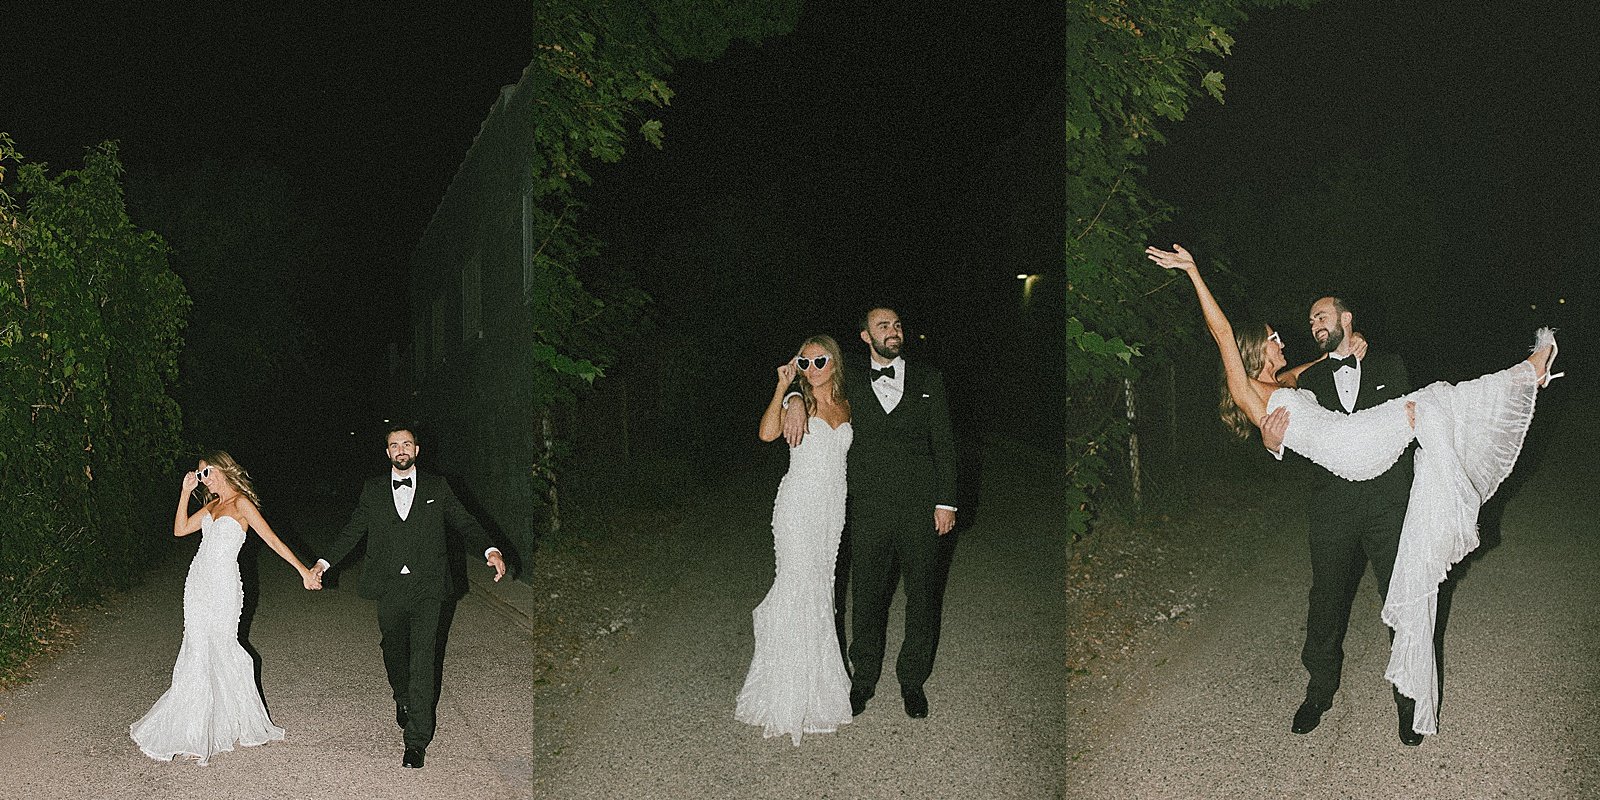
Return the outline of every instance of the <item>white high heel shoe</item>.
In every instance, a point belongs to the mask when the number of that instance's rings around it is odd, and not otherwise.
[[[1536,333],[1535,343],[1531,352],[1536,352],[1544,347],[1549,346],[1552,351],[1544,366],[1545,374],[1537,381],[1540,388],[1547,387],[1552,380],[1565,376],[1564,372],[1557,373],[1552,371],[1554,362],[1559,352],[1559,346],[1555,340],[1555,330],[1547,327],[1538,329]]]

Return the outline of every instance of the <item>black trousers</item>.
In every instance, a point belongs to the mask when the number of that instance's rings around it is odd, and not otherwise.
[[[1312,584],[1309,592],[1305,643],[1300,657],[1309,675],[1306,697],[1311,700],[1330,701],[1340,684],[1344,653],[1343,646],[1353,601],[1366,566],[1371,566],[1380,599],[1386,596],[1405,515],[1405,499],[1373,493],[1361,497],[1358,491],[1357,498],[1336,515],[1313,508],[1310,512],[1309,552],[1312,569]]]
[[[933,529],[931,509],[925,522],[910,525],[898,520],[893,525],[875,524],[871,519],[852,519],[849,527],[852,636],[848,650],[853,689],[873,689],[880,678],[885,651],[888,615],[897,584],[903,579],[906,604],[904,639],[896,661],[895,675],[902,688],[920,688],[931,673],[937,649],[942,615],[942,602],[949,550],[954,544],[953,538],[939,536]]]
[[[404,743],[406,748],[427,748],[436,730],[435,707],[437,702],[439,650],[450,615],[446,613],[446,602],[431,591],[420,591],[408,581],[401,580],[378,600],[377,607],[382,652],[387,676],[396,704],[407,707],[408,721],[404,731]]]

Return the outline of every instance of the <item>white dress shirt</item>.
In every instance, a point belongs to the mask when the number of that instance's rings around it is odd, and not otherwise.
[[[887,365],[881,366],[874,361],[869,362],[869,369],[875,372],[887,366],[894,369],[894,377],[874,377],[871,381],[871,385],[885,413],[891,413],[897,406],[904,394],[906,364],[903,358],[897,356]]]
[[[1329,359],[1334,370],[1334,380],[1341,405],[1347,413],[1353,413],[1357,400],[1360,383],[1360,363],[1353,355],[1345,357],[1330,354]],[[1352,365],[1353,369],[1340,368],[1342,364]]]
[[[391,483],[393,499],[398,516],[403,520],[407,520],[415,495],[415,485],[416,481],[415,468],[408,474],[402,474],[391,471]],[[394,482],[403,479],[410,479],[411,485],[396,486]]]
[[[399,518],[403,521],[407,519],[414,499],[417,479],[415,466],[406,475],[392,469],[391,474],[391,485],[393,500]],[[396,486],[395,482],[402,479],[410,479],[410,485],[402,485]],[[408,565],[403,565],[399,574],[405,575],[411,572]]]

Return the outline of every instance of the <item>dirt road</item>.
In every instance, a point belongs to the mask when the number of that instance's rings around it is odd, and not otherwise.
[[[261,656],[261,682],[272,719],[288,733],[285,741],[214,755],[209,766],[149,760],[129,739],[128,729],[167,688],[182,633],[182,592],[186,560],[181,559],[151,574],[143,586],[115,596],[85,620],[74,647],[45,666],[38,680],[0,697],[0,796],[43,800],[269,798],[526,798],[530,796],[531,651],[526,632],[480,591],[459,602],[449,640],[436,737],[421,771],[401,768],[402,743],[382,665],[374,605],[356,595],[357,577],[353,571],[340,577],[340,589],[306,593],[291,568],[261,547],[259,605],[252,618],[248,639]]]
[[[1052,486],[1049,460],[999,445],[986,450],[976,525],[961,532],[948,584],[943,631],[934,674],[926,686],[932,712],[926,720],[907,718],[888,673],[866,712],[838,733],[805,737],[798,748],[787,738],[763,739],[760,729],[735,722],[732,710],[753,650],[751,613],[772,580],[771,501],[782,468],[739,476],[734,489],[660,535],[678,537],[686,550],[678,573],[658,596],[637,603],[648,609],[638,623],[541,692],[535,708],[535,784],[537,796],[578,800],[594,798],[1046,798],[1059,797],[1064,740],[1063,573],[1060,491]],[[888,642],[891,655],[898,647],[899,599]]]
[[[1600,510],[1592,443],[1600,437],[1600,414],[1584,395],[1561,396],[1559,382],[1542,403],[1519,467],[1480,517],[1485,545],[1453,574],[1443,658],[1445,669],[1439,733],[1413,749],[1398,743],[1394,708],[1383,672],[1389,650],[1369,572],[1347,634],[1343,687],[1319,728],[1305,736],[1290,734],[1289,721],[1303,693],[1305,675],[1298,661],[1309,580],[1303,511],[1297,503],[1280,525],[1242,524],[1214,535],[1245,538],[1233,548],[1233,564],[1187,619],[1188,627],[1151,633],[1133,658],[1110,674],[1073,681],[1069,696],[1073,723],[1066,795],[1075,798],[1439,798],[1486,797],[1597,798],[1600,790],[1600,625],[1593,611],[1600,602],[1600,553],[1594,533]]]

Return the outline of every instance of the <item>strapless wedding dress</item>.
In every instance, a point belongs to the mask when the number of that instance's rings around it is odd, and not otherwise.
[[[833,589],[835,565],[845,519],[846,457],[853,435],[848,421],[835,429],[819,417],[811,417],[802,443],[790,450],[790,467],[779,486],[772,519],[777,574],[769,593],[753,613],[755,650],[744,686],[738,695],[735,716],[739,721],[763,727],[765,737],[789,735],[797,746],[803,734],[828,733],[851,721],[849,686],[834,625]]]
[[[1534,411],[1538,381],[1533,365],[1524,361],[1508,369],[1458,384],[1439,382],[1383,404],[1348,415],[1323,408],[1308,390],[1277,389],[1269,398],[1268,411],[1287,407],[1291,416],[1283,444],[1346,480],[1367,480],[1386,472],[1415,438],[1414,476],[1400,542],[1381,617],[1395,631],[1386,676],[1402,694],[1415,700],[1414,731],[1425,734],[1437,733],[1438,681],[1433,643],[1438,588],[1451,567],[1478,545],[1477,514],[1515,465]],[[1415,402],[1415,430],[1408,425],[1405,404]]]
[[[235,744],[251,746],[285,738],[285,731],[271,723],[254,679],[254,663],[237,639],[244,593],[237,558],[247,534],[238,521],[228,515],[214,520],[209,513],[202,518],[201,543],[186,576],[184,598],[184,636],[173,670],[171,686],[142,719],[130,725],[130,735],[146,755],[166,762],[179,755],[195,757],[204,765],[214,753],[233,750]]]

